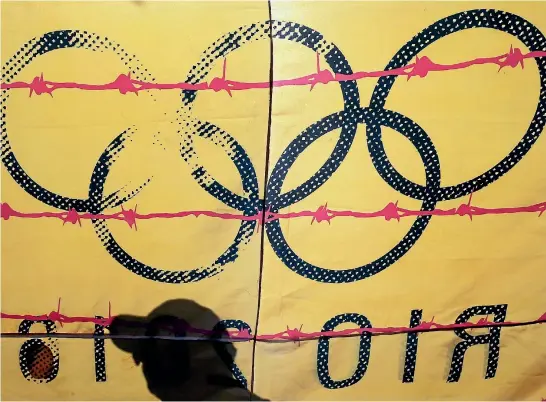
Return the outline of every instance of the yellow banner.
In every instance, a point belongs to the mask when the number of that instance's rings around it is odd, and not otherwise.
[[[2,112],[2,399],[13,400],[538,400],[546,398],[546,167],[546,2],[314,2],[6,1],[1,3]]]

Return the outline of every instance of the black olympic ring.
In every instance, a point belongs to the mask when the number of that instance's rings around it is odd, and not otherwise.
[[[516,147],[500,162],[485,173],[458,185],[443,188],[440,184],[440,163],[434,144],[423,129],[407,117],[383,108],[396,76],[380,77],[368,107],[361,107],[356,81],[340,82],[344,103],[343,111],[328,116],[313,124],[296,137],[283,152],[274,167],[267,183],[266,208],[273,213],[304,199],[325,183],[338,168],[350,149],[359,123],[366,124],[367,143],[374,167],[386,183],[402,194],[422,201],[421,211],[433,210],[438,201],[459,198],[486,187],[506,173],[522,159],[539,137],[546,122],[546,59],[536,59],[540,76],[541,88],[537,109],[528,130]],[[191,115],[192,104],[197,95],[197,91],[182,91],[182,106],[178,112],[181,142],[180,154],[191,167],[193,177],[201,187],[218,200],[248,216],[256,214],[260,208],[256,172],[246,152],[231,135],[207,122],[202,122]],[[200,62],[193,66],[185,82],[197,83],[206,78],[215,62],[245,44],[266,38],[285,39],[299,43],[323,55],[333,73],[349,74],[353,71],[337,46],[325,41],[322,35],[310,28],[291,22],[267,21],[263,23],[245,26],[223,36],[206,50]],[[398,51],[384,70],[390,70],[405,66],[421,51],[433,42],[454,32],[481,27],[502,31],[515,37],[531,50],[546,50],[546,38],[535,26],[517,15],[497,10],[476,9],[455,14],[434,23],[419,33]],[[49,205],[66,210],[71,209],[99,213],[107,207],[119,205],[136,195],[147,183],[123,195],[115,193],[103,198],[103,189],[109,170],[130,134],[130,129],[116,137],[103,153],[94,170],[87,200],[68,199],[43,189],[22,170],[9,146],[5,121],[7,91],[3,91],[2,105],[2,145],[8,143],[8,150],[2,153],[3,163],[17,183],[31,195]],[[321,282],[340,283],[357,281],[381,272],[407,253],[424,231],[432,216],[419,216],[403,239],[387,253],[373,262],[353,269],[337,270],[317,267],[301,259],[287,243],[278,219],[265,224],[265,229],[274,251],[284,264],[299,275]],[[95,220],[95,229],[107,251],[124,267],[145,278],[170,283],[194,282],[221,273],[224,265],[235,260],[241,245],[249,241],[256,225],[255,221],[243,221],[232,245],[211,266],[185,271],[166,271],[143,264],[126,253],[114,239],[104,220]],[[29,42],[7,64],[15,64],[2,75],[10,80],[37,55],[62,47],[82,47],[97,50],[105,43],[117,52],[120,47],[93,34],[77,31],[56,31]],[[296,188],[281,194],[282,185],[290,167],[306,148],[323,135],[341,127],[341,135],[330,157],[313,176]],[[199,162],[192,140],[192,135],[198,135],[222,147],[237,167],[243,183],[244,196],[236,195],[216,181]],[[392,128],[407,138],[416,148],[425,166],[426,186],[419,185],[402,176],[389,161],[382,143],[381,125]]]
[[[42,37],[33,39],[26,43],[7,61],[2,70],[2,82],[10,83],[21,71],[37,57],[58,49],[73,48],[79,47],[95,51],[111,50],[123,59],[136,79],[155,81],[151,75],[136,58],[136,56],[131,56],[118,45],[107,38],[103,38],[85,31],[78,31],[62,30],[46,33]],[[93,207],[105,208],[118,206],[130,199],[131,195],[122,195],[120,191],[110,194],[100,201],[100,205],[91,206],[89,199],[82,199],[67,197],[53,192],[43,187],[33,180],[24,170],[15,156],[9,141],[6,119],[7,115],[7,102],[9,95],[9,90],[2,90],[1,101],[2,106],[1,117],[1,132],[2,162],[11,176],[22,189],[33,197],[47,205],[66,211],[74,209],[78,212],[90,212]],[[147,181],[127,194],[135,195],[149,182]]]

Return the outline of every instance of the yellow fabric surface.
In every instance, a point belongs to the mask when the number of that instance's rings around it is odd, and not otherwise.
[[[291,270],[274,251],[269,233],[262,237],[262,225],[252,225],[233,262],[218,265],[219,274],[188,283],[165,283],[135,274],[114,259],[100,241],[89,218],[74,224],[57,219],[24,219],[13,216],[2,222],[2,314],[39,315],[58,310],[69,317],[95,317],[124,314],[144,317],[166,300],[189,299],[212,310],[221,319],[241,320],[249,325],[253,334],[273,334],[294,328],[317,333],[335,316],[352,313],[365,316],[374,328],[409,327],[412,310],[422,310],[422,320],[452,324],[462,312],[475,306],[507,306],[505,321],[520,323],[536,320],[546,312],[546,214],[522,213],[475,216],[434,216],[408,252],[379,273],[349,283],[324,283]],[[143,213],[201,210],[225,214],[241,213],[202,188],[208,179],[195,178],[195,165],[184,162],[185,121],[177,111],[182,105],[180,90],[128,92],[60,89],[51,94],[29,94],[29,89],[10,89],[9,99],[3,105],[11,150],[26,173],[40,186],[66,197],[87,199],[94,167],[111,140],[129,128],[132,133],[106,179],[104,195],[149,183],[122,206]],[[332,381],[354,378],[359,356],[359,337],[330,339],[329,358],[318,358],[320,341],[275,342],[236,342],[236,363],[257,396],[270,400],[537,400],[546,397],[546,324],[500,328],[500,345],[495,376],[485,379],[489,344],[471,346],[466,353],[459,380],[448,382],[455,346],[462,340],[452,330],[419,334],[413,381],[402,382],[408,335],[372,336],[365,373],[352,383],[328,388],[320,378],[320,365],[327,363]],[[539,120],[546,120],[546,109],[537,110],[541,88],[537,59],[530,58],[516,68],[484,64],[457,70],[431,72],[425,77],[397,77],[384,107],[413,121],[426,132],[438,155],[442,187],[456,186],[486,172],[506,157],[525,135],[536,111]],[[137,57],[158,83],[180,83],[216,39],[249,24],[264,24],[270,17],[267,2],[30,2],[1,2],[1,55],[3,68],[25,43],[55,30],[78,30],[103,36]],[[319,52],[320,68],[331,70],[325,57],[331,42],[343,53],[353,71],[382,71],[397,51],[423,29],[447,16],[475,9],[494,9],[518,15],[546,35],[546,2],[282,2],[272,1],[271,19],[301,24],[318,32],[325,45]],[[260,206],[276,165],[291,142],[312,124],[345,108],[339,82],[324,84],[280,87],[273,89],[269,143],[268,132],[270,92],[267,88],[235,91],[199,91],[190,114],[227,132],[247,154],[258,184],[257,201]],[[24,338],[2,338],[2,398],[8,400],[154,400],[140,367],[110,340],[105,340],[106,381],[97,381],[93,339],[56,339],[60,365],[55,379],[40,384],[24,376],[19,362]],[[121,219],[107,221],[115,240],[135,259],[164,271],[182,271],[210,265],[233,243],[242,221],[189,216],[184,218],[138,220],[134,229]],[[287,244],[302,260],[333,271],[362,266],[380,258],[405,237],[417,218],[390,219],[337,217],[326,223],[308,216],[279,220]],[[367,142],[366,124],[359,124],[349,150],[332,175],[306,197],[279,211],[283,213],[317,210],[321,205],[335,211],[380,211],[391,202],[409,210],[419,210],[423,202],[395,190],[377,173]],[[521,207],[546,202],[546,139],[542,133],[522,160],[490,185],[435,205],[445,210],[470,202],[482,208]],[[272,61],[269,38],[242,45],[226,57],[227,80],[268,83],[272,63],[274,81],[316,73],[316,52],[295,40],[273,39]],[[12,80],[30,82],[42,74],[47,81],[99,84],[128,73],[128,66],[113,52],[66,48],[37,57]],[[417,54],[444,65],[505,54],[513,47],[530,52],[516,37],[494,29],[472,28],[439,39]],[[250,198],[234,160],[244,164],[231,143],[222,146],[194,134],[192,148],[210,175],[233,194]],[[280,189],[282,195],[306,182],[335,154],[342,129],[335,129],[313,142],[292,164]],[[390,162],[401,175],[419,185],[426,185],[425,166],[415,146],[394,129],[382,127],[383,144]],[[2,201],[18,212],[64,212],[31,195],[11,176],[5,160],[2,170]],[[357,80],[360,106],[369,106],[378,77]],[[93,323],[55,324],[58,333],[93,333]],[[23,319],[2,319],[2,333],[18,332]],[[218,57],[205,81],[222,76],[224,57]],[[287,24],[286,35],[307,35],[302,27]],[[493,319],[494,313],[474,314],[470,321]],[[469,335],[488,334],[491,329],[472,329]],[[111,206],[103,213],[117,213],[121,206]],[[43,325],[35,324],[30,332],[44,332]],[[344,322],[335,331],[358,326]]]

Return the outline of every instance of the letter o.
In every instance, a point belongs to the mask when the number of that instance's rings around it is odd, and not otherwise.
[[[24,377],[29,381],[37,383],[49,383],[57,377],[59,369],[59,351],[56,340],[51,338],[45,338],[45,340],[39,339],[31,339],[24,342],[20,348],[19,357],[19,361],[20,369]],[[30,328],[35,324],[40,323],[44,325],[48,334],[52,334],[56,332],[56,327],[55,323],[49,320],[35,321],[24,320],[19,327],[19,334],[29,334]]]
[[[347,387],[355,384],[362,379],[367,369],[370,356],[371,342],[371,333],[362,333],[360,337],[358,361],[356,369],[351,377],[340,381],[336,381],[331,378],[329,371],[329,337],[320,337],[318,342],[317,363],[317,369],[319,381],[325,388],[334,389]],[[371,323],[365,316],[354,313],[348,313],[335,316],[324,324],[322,331],[332,331],[340,324],[349,322],[357,324],[361,328],[372,328]]]

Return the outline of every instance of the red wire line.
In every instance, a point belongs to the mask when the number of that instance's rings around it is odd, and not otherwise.
[[[327,203],[314,210],[306,210],[294,212],[278,213],[266,211],[265,218],[265,223],[281,219],[291,219],[303,217],[312,217],[311,223],[325,221],[329,223],[333,219],[339,217],[348,217],[360,219],[382,218],[388,221],[411,217],[426,216],[467,216],[472,220],[474,216],[531,213],[538,213],[539,218],[546,210],[546,201],[526,206],[493,208],[488,208],[471,205],[471,195],[469,201],[453,208],[445,209],[438,208],[430,211],[414,210],[399,207],[397,202],[390,202],[383,208],[377,211],[365,212],[346,210],[327,209]],[[101,219],[126,221],[130,228],[137,228],[137,220],[178,218],[206,216],[212,218],[228,220],[257,221],[262,225],[264,220],[264,214],[258,213],[247,217],[241,213],[223,213],[207,210],[195,210],[172,212],[138,213],[137,208],[131,209],[125,209],[121,206],[121,211],[108,214],[104,213],[98,214],[80,213],[73,209],[61,212],[23,212],[15,210],[7,203],[0,203],[0,214],[2,219],[19,218],[31,219],[50,218],[58,219],[66,223],[79,224],[81,227],[81,220]]]
[[[241,340],[255,340],[268,341],[275,340],[298,341],[314,339],[321,337],[344,337],[366,333],[378,335],[399,334],[414,332],[428,332],[440,330],[448,330],[511,326],[546,323],[546,312],[534,321],[518,322],[509,321],[499,322],[492,322],[485,318],[481,318],[475,323],[471,322],[446,324],[435,323],[433,317],[430,322],[422,321],[418,326],[412,327],[357,328],[340,330],[309,332],[302,331],[302,327],[290,329],[287,325],[287,329],[277,333],[252,336],[248,330],[234,330],[228,331],[228,339]],[[60,313],[60,298],[59,300],[58,309],[47,314],[37,315],[23,314],[25,315],[1,313],[1,319],[38,321],[51,320],[62,325],[66,323],[92,323],[101,326],[109,326],[114,318],[111,314],[111,304],[109,303],[108,318],[103,318],[75,316],[68,316]],[[215,335],[214,331],[190,327],[185,324],[187,332],[205,335]]]
[[[416,61],[404,67],[390,70],[362,71],[351,74],[334,74],[328,70],[320,69],[319,56],[317,52],[317,69],[316,73],[289,79],[277,80],[272,81],[273,87],[297,86],[310,86],[311,91],[317,83],[326,84],[332,82],[339,82],[389,76],[406,76],[408,80],[412,77],[425,77],[431,72],[437,72],[464,69],[473,66],[491,64],[499,67],[499,72],[502,68],[509,67],[515,68],[519,65],[524,69],[524,60],[533,58],[546,57],[546,51],[532,51],[524,54],[519,48],[511,46],[509,52],[498,56],[477,58],[470,60],[452,64],[443,64],[435,63],[428,56],[416,57]],[[247,82],[230,80],[226,79],[226,60],[224,60],[222,77],[215,77],[209,82],[204,82],[193,84],[183,82],[173,83],[155,83],[131,79],[130,74],[119,74],[114,81],[104,84],[90,84],[71,82],[62,82],[48,81],[44,79],[43,73],[30,82],[20,81],[9,83],[0,83],[0,89],[30,89],[29,95],[52,94],[57,89],[78,89],[88,91],[99,91],[118,90],[121,94],[134,93],[149,90],[212,90],[216,92],[225,91],[231,96],[231,91],[237,91],[255,89],[265,89],[270,87],[270,82]]]

